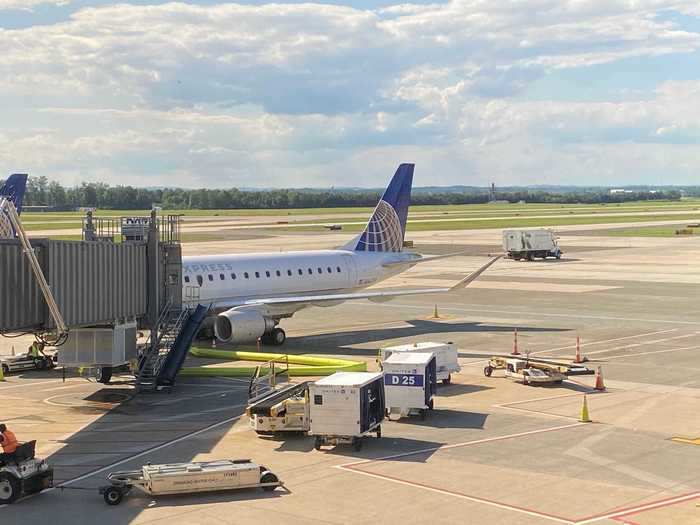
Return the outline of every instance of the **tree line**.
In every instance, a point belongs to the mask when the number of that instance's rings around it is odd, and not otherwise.
[[[155,206],[173,210],[196,209],[266,209],[374,206],[380,195],[380,190],[313,190],[283,189],[252,191],[233,188],[229,189],[135,188],[131,186],[113,186],[103,183],[83,183],[77,186],[65,187],[55,181],[49,181],[46,176],[29,177],[24,205],[48,206],[58,210],[71,210],[80,207],[92,207],[100,209],[137,210],[149,209]],[[524,189],[520,190],[497,191],[498,201],[537,203],[588,204],[614,203],[644,200],[680,200],[682,194],[679,189],[647,190],[613,193],[606,188],[560,192]],[[412,203],[416,205],[481,204],[489,202],[488,188],[466,190],[461,192],[413,191]]]

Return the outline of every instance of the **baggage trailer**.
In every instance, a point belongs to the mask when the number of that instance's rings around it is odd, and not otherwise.
[[[503,369],[506,377],[522,381],[526,385],[551,384],[549,383],[561,384],[568,376],[587,375],[593,375],[595,371],[579,365],[539,359],[526,359],[498,356],[493,356],[484,368],[484,375],[490,377],[495,369]]]
[[[377,438],[381,438],[381,424],[385,416],[385,395],[383,379],[383,373],[359,372],[337,372],[309,385],[310,413],[310,429],[309,434],[315,437],[315,449],[319,450],[323,445],[337,445],[343,443],[350,443],[356,451],[361,450],[363,437],[374,432]]]
[[[98,488],[107,505],[118,505],[134,488],[150,496],[156,496],[221,491],[251,488],[261,488],[266,491],[271,491],[284,484],[277,477],[265,467],[257,464],[248,459],[239,460],[218,460],[207,462],[179,463],[155,465],[144,465],[140,470],[113,472],[106,477],[111,484]]]
[[[420,415],[421,419],[425,420],[427,413],[434,408],[433,397],[437,389],[436,360],[434,353],[397,352],[390,355],[383,365],[387,417],[398,414],[398,417],[413,415]]]
[[[502,245],[508,257],[516,260],[525,259],[530,261],[536,258],[546,259],[548,257],[553,257],[560,260],[562,253],[558,245],[557,237],[552,230],[544,229],[538,229],[522,230],[503,230]]]
[[[280,389],[269,392],[250,401],[245,411],[249,418],[251,428],[259,435],[273,435],[277,432],[309,432],[309,400],[308,389],[309,381],[298,384],[292,384]]]
[[[437,380],[446,385],[451,384],[451,377],[452,373],[458,373],[461,369],[458,359],[458,350],[455,344],[451,342],[446,343],[426,342],[401,345],[383,348],[380,353],[380,364],[388,359],[392,353],[397,352],[432,353],[436,356],[437,376]]]

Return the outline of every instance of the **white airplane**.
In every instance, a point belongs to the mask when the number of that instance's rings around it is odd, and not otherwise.
[[[366,299],[377,302],[383,302],[400,296],[448,292],[466,287],[499,258],[494,258],[477,270],[449,288],[384,290],[363,291],[369,286],[384,280],[422,262],[458,255],[462,253],[430,257],[403,251],[403,246],[414,168],[414,164],[401,164],[377,205],[363,232],[345,245],[335,250],[322,250],[183,257],[183,297],[195,296],[200,304],[211,306],[216,315],[214,322],[214,333],[219,341],[237,344],[256,341],[259,337],[264,344],[282,345],[287,337],[284,330],[278,326],[281,320],[308,306],[333,306],[349,300]]]

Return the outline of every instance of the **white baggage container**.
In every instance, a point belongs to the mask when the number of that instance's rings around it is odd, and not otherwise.
[[[309,385],[310,417],[310,429],[309,434],[315,436],[315,448],[319,449],[324,444],[352,443],[356,450],[360,450],[362,443],[361,437],[373,431],[381,438],[381,423],[385,416],[385,396],[383,380],[383,373],[359,372],[337,372]]]
[[[389,418],[393,415],[406,416],[418,413],[424,420],[428,410],[433,410],[433,396],[437,388],[436,365],[436,359],[434,353],[396,352],[391,354],[383,364],[386,405]]]
[[[458,350],[455,344],[451,343],[422,342],[411,344],[388,347],[381,349],[381,362],[386,361],[392,353],[399,352],[434,353],[436,358],[437,374],[437,379],[444,384],[449,384],[451,381],[451,373],[458,373],[461,369],[458,359]]]

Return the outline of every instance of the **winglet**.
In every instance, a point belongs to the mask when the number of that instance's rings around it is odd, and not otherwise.
[[[414,164],[405,163],[399,166],[381,198],[364,230],[350,248],[356,251],[385,252],[398,252],[402,251],[406,227],[408,210],[410,202]]]
[[[465,288],[475,280],[485,271],[499,259],[503,256],[499,255],[494,257],[487,263],[463,279],[451,287],[449,291],[453,291],[459,289]]]

